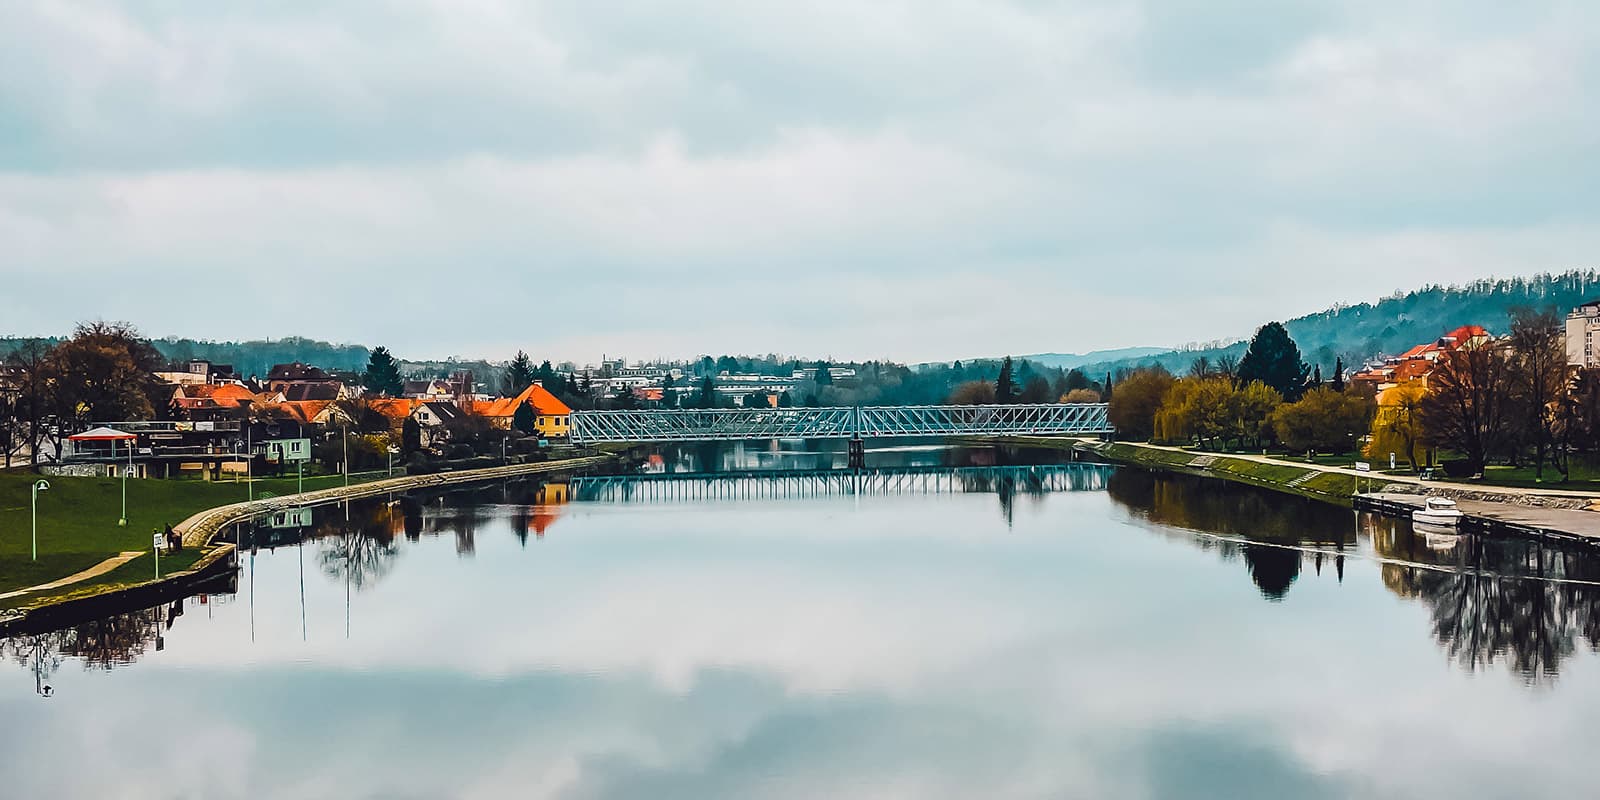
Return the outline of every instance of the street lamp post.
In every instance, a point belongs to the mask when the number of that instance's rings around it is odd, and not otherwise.
[[[134,444],[133,440],[128,440],[128,462],[127,467],[122,476],[122,511],[118,523],[118,527],[125,527],[127,523],[127,484],[128,474],[133,470],[133,456]],[[113,449],[114,445],[115,440],[113,440]]]
[[[253,444],[251,439],[252,431],[249,420],[247,418],[244,422],[246,429],[247,438],[246,442],[245,455],[247,459],[247,499],[253,503]]]
[[[344,484],[347,489],[349,485],[350,473],[348,431],[347,424],[342,423],[341,428],[344,452],[344,463],[343,467],[344,477]]]
[[[39,491],[48,490],[51,486],[45,479],[38,479],[31,487],[32,538],[32,560],[37,562],[37,495]]]

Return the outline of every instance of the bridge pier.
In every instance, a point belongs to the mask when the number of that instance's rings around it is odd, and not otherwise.
[[[848,443],[848,468],[855,470],[865,469],[864,440],[858,435],[851,438]]]

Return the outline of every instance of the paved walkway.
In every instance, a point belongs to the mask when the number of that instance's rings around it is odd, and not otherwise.
[[[1499,486],[1491,484],[1445,480],[1433,480],[1423,481],[1414,476],[1384,474],[1376,471],[1364,472],[1348,467],[1335,467],[1252,454],[1234,453],[1208,453],[1179,447],[1127,442],[1116,443],[1140,448],[1178,452],[1198,457],[1208,455],[1341,474],[1371,479],[1377,482],[1410,484],[1424,487],[1490,494],[1538,496],[1600,500],[1600,492],[1566,488],[1530,488]],[[1098,444],[1097,440],[1082,439],[1085,443]]]
[[[80,582],[105,574],[144,554],[141,550],[121,553],[87,569],[52,582],[0,594],[0,601],[32,592],[54,589]]]
[[[1457,500],[1457,507],[1465,515],[1513,526],[1562,534],[1588,540],[1600,540],[1600,514],[1590,511],[1521,506],[1512,504],[1467,500]],[[1376,492],[1360,496],[1382,504],[1419,509],[1423,507],[1425,497],[1414,495]]]

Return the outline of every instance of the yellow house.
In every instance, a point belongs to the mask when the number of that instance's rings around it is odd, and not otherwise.
[[[543,438],[564,438],[569,436],[571,408],[538,384],[532,384],[515,398],[503,398],[481,404],[477,410],[501,428],[510,428],[518,408],[526,404],[533,409],[535,416],[535,431]]]

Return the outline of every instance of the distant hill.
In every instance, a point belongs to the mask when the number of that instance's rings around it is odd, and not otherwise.
[[[1372,303],[1333,307],[1325,311],[1288,320],[1284,323],[1309,364],[1320,365],[1326,373],[1340,356],[1348,366],[1376,356],[1400,353],[1419,343],[1427,342],[1463,324],[1479,324],[1496,334],[1506,333],[1511,310],[1518,307],[1553,308],[1563,314],[1585,301],[1600,299],[1600,272],[1586,270],[1519,278],[1477,280],[1466,285],[1430,286],[1408,292],[1398,292]],[[1240,332],[1241,339],[1230,343],[1173,348],[1160,353],[1107,358],[1080,366],[1089,375],[1098,375],[1157,363],[1176,373],[1184,373],[1199,356],[1215,361],[1225,355],[1240,356],[1253,330]]]
[[[1172,348],[1152,347],[1128,347],[1116,349],[1093,351],[1084,354],[1062,353],[1044,353],[1024,355],[1019,358],[1044,366],[1055,368],[1070,369],[1089,364],[1146,357],[1170,352]]]

